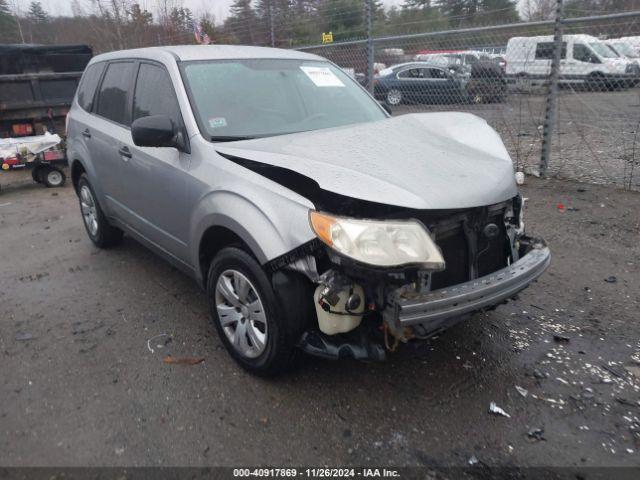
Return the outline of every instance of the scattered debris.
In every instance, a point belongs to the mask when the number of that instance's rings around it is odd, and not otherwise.
[[[558,377],[556,377],[556,380],[566,385],[569,385],[569,382],[566,380],[562,378]]]
[[[0,207],[10,206],[13,203],[9,202],[4,203],[0,204]]]
[[[204,362],[205,357],[183,357],[175,358],[169,355],[163,358],[163,362],[166,364],[194,365]]]
[[[489,412],[509,418],[511,418],[511,417],[505,410],[498,406],[495,402],[491,402],[489,408]]]
[[[604,279],[604,281],[608,283],[616,283],[617,281],[617,280],[616,276],[610,276]]]
[[[538,379],[544,379],[548,378],[548,374],[537,369],[535,369],[533,373],[534,377]]]
[[[537,441],[545,441],[546,439],[544,436],[544,429],[540,428],[533,428],[526,433],[528,437]]]
[[[601,367],[613,375],[618,378],[623,378],[624,376],[624,372],[615,368],[615,367],[606,364],[602,364]]]
[[[472,465],[477,465],[479,462],[478,458],[474,455],[473,455],[469,458],[468,463],[468,464],[474,466]]]
[[[163,337],[169,337],[170,339],[170,335],[166,333],[162,333],[148,339],[147,342],[147,346],[148,350],[153,354],[156,351],[152,348],[151,343],[152,340]],[[162,345],[158,344],[155,346],[158,348],[162,348]]]
[[[34,338],[32,334],[27,332],[18,332],[15,337],[15,340],[18,341],[28,341],[33,339]]]
[[[633,365],[627,365],[625,367],[628,372],[634,375],[639,378],[640,378],[640,367]]]
[[[570,337],[564,335],[558,334],[554,334],[553,338],[554,340],[555,341],[559,343],[566,343],[570,342]]]
[[[560,202],[558,203],[557,203],[556,207],[559,212],[564,213],[566,210],[566,208],[564,204]]]
[[[524,388],[517,385],[515,385],[515,388],[522,397],[526,398],[528,395],[528,390]]]

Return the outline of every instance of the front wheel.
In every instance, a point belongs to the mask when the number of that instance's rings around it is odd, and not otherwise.
[[[296,355],[296,343],[299,337],[299,333],[290,316],[285,314],[272,287],[270,279],[253,257],[242,249],[234,247],[228,247],[221,250],[215,257],[210,266],[207,283],[207,292],[211,317],[221,340],[232,357],[244,368],[254,374],[266,376],[274,375],[288,369],[294,362]]]

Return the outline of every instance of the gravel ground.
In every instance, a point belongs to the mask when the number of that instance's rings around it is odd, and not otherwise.
[[[569,89],[560,90],[558,101],[558,126],[553,136],[549,173],[558,177],[598,184],[609,184],[640,191],[640,88],[616,92],[579,92]],[[542,142],[542,126],[544,122],[546,99],[545,95],[512,93],[504,104],[464,105],[404,105],[394,108],[394,114],[415,112],[458,109],[462,111],[474,113],[486,119],[501,135],[516,165],[522,170],[538,169]]]
[[[119,248],[102,252],[91,245],[84,231],[72,188],[47,189],[29,182],[24,171],[0,175],[0,244],[3,248],[0,275],[0,355],[3,373],[0,382],[0,466],[270,465],[465,465],[473,455],[486,469],[498,466],[566,466],[579,471],[589,466],[638,466],[640,462],[640,337],[638,284],[640,259],[638,194],[567,181],[528,179],[523,191],[528,198],[527,230],[545,236],[554,254],[549,271],[516,300],[487,314],[479,314],[430,342],[409,344],[384,363],[330,362],[307,357],[292,374],[270,381],[252,377],[234,364],[208,322],[205,297],[192,281],[127,237]],[[205,356],[205,362],[191,366],[164,364],[166,354]],[[496,402],[510,417],[488,413],[490,402]]]

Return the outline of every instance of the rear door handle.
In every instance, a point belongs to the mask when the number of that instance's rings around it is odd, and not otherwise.
[[[118,151],[119,154],[125,159],[129,159],[132,157],[132,153],[131,152],[127,146],[122,146]]]
[[[87,138],[91,138],[91,134],[89,130],[90,129],[84,129],[86,130],[82,131],[82,135]]]

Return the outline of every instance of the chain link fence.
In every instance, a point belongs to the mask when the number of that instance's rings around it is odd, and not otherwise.
[[[513,159],[516,170],[536,174],[541,173],[593,183],[611,184],[628,189],[640,190],[640,21],[640,11],[595,16],[564,18],[560,7],[554,20],[446,30],[388,36],[374,36],[369,28],[363,39],[298,47],[302,50],[328,58],[351,74],[392,110],[393,115],[451,110],[472,113],[481,116],[500,133]]]

